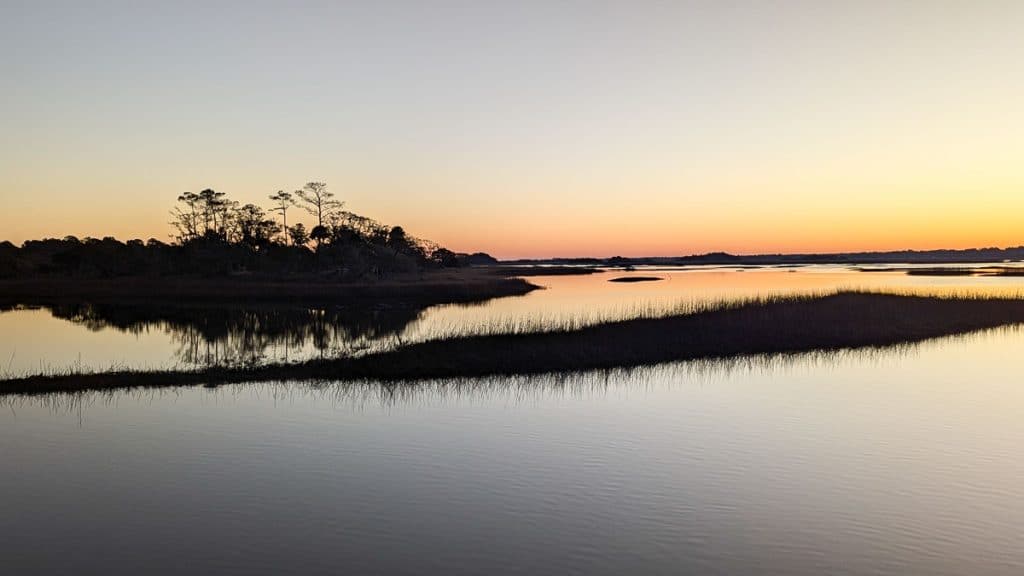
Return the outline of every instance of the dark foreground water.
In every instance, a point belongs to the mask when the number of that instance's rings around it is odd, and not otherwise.
[[[0,409],[0,573],[11,574],[775,574],[987,575],[1024,573],[1024,417],[1019,361],[1024,335],[1001,331],[895,351],[709,365],[676,365],[609,374],[439,383],[410,387],[281,384],[4,399]]]

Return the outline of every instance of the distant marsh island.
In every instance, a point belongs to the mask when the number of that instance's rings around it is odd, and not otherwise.
[[[654,276],[626,276],[622,277],[618,277],[607,280],[610,282],[617,283],[633,283],[654,282],[663,280],[663,278]]]
[[[974,277],[1013,277],[1024,276],[1024,266],[987,266],[971,265],[969,266],[922,267],[854,267],[853,270],[866,273],[902,273],[913,276],[951,276]]]

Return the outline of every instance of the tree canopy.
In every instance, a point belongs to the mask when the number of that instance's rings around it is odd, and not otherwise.
[[[269,212],[256,204],[240,205],[226,194],[209,188],[180,194],[171,212],[172,240],[169,244],[156,239],[120,241],[110,237],[101,239],[68,237],[25,242],[20,248],[8,243],[0,243],[0,277],[46,274],[104,277],[132,275],[223,275],[256,274],[281,276],[313,274],[347,280],[386,277],[393,274],[414,272],[433,267],[449,267],[459,265],[454,253],[434,243],[411,236],[400,226],[390,226],[342,209],[344,205],[320,182],[311,182],[293,193],[280,191],[268,197],[273,203]],[[316,219],[311,230],[302,223],[288,224],[288,209],[299,205]]]

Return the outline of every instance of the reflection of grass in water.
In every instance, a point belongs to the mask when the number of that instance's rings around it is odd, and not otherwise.
[[[96,388],[301,379],[360,379],[403,380],[606,369],[688,360],[702,360],[762,354],[787,354],[818,350],[855,349],[888,346],[971,332],[1024,322],[1024,299],[993,298],[976,295],[913,296],[860,292],[844,292],[827,295],[753,298],[722,303],[690,303],[676,315],[637,318],[577,328],[445,338],[401,347],[391,351],[356,357],[247,368],[214,368],[191,372],[128,372],[97,374],[61,374],[1,382],[0,392],[27,392],[75,388]]]
[[[392,406],[427,401],[441,402],[492,399],[529,402],[548,397],[584,397],[603,394],[614,387],[650,388],[660,382],[706,381],[718,377],[747,373],[765,373],[801,367],[821,366],[911,353],[916,345],[905,345],[884,351],[872,350],[813,352],[779,355],[760,355],[718,359],[697,360],[656,365],[560,373],[419,380],[400,384],[390,381],[363,380],[303,381],[290,380],[241,383],[209,387],[203,392],[225,400],[245,394],[268,398],[286,405],[297,399],[307,399],[360,409],[369,406]],[[63,391],[41,394],[0,396],[0,403],[15,409],[25,406],[41,406],[58,413],[79,413],[91,406],[116,406],[121,399],[128,398],[141,403],[179,395],[181,387],[136,388]]]
[[[518,335],[568,332],[627,320],[652,319],[699,314],[711,311],[769,303],[780,299],[822,297],[836,292],[808,290],[802,293],[782,289],[764,296],[739,296],[711,299],[697,294],[688,299],[642,301],[614,306],[603,306],[592,311],[566,313],[548,310],[537,313],[461,317],[457,311],[480,309],[481,305],[452,304],[436,308],[444,322],[413,309],[362,310],[358,309],[324,310],[297,308],[181,308],[93,305],[55,305],[46,307],[54,316],[97,330],[108,328],[138,334],[155,329],[170,334],[178,349],[173,358],[163,365],[132,366],[123,362],[106,366],[85,366],[80,360],[68,366],[40,363],[35,371],[18,373],[12,370],[13,360],[0,373],[0,381],[37,375],[65,377],[76,374],[146,371],[176,372],[209,369],[250,369],[269,364],[288,364],[381,354],[419,343],[495,335]],[[886,293],[960,299],[990,298],[993,293],[964,288],[909,287],[886,291]],[[1019,291],[1001,289],[997,294],[1021,299]]]
[[[221,401],[244,396],[265,397],[282,406],[305,400],[358,410],[377,407],[384,408],[428,402],[500,401],[529,403],[549,398],[584,398],[603,395],[614,390],[647,390],[659,387],[689,384],[709,385],[720,379],[748,374],[775,374],[793,370],[834,369],[866,362],[894,364],[919,352],[922,342],[898,344],[884,348],[869,348],[752,355],[673,362],[655,365],[556,373],[433,379],[399,382],[375,380],[339,380],[243,382],[209,387],[199,393],[213,395]],[[42,407],[55,412],[82,416],[90,406],[116,406],[126,398],[139,403],[151,403],[167,397],[176,398],[184,391],[180,387],[134,388],[56,391],[44,394],[20,394],[0,395],[0,406],[7,405],[13,412],[25,407]],[[997,335],[1021,332],[1019,326],[1006,326],[981,332],[947,337],[942,341],[973,339],[985,334]]]
[[[374,355],[422,342],[498,334],[530,334],[581,330],[589,326],[629,320],[683,315],[796,294],[819,296],[829,293],[813,288],[780,288],[753,299],[741,290],[738,296],[710,298],[697,290],[659,299],[611,305],[599,303],[591,309],[580,303],[568,310],[541,309],[502,313],[481,304],[450,304],[428,309],[398,307],[327,309],[264,306],[252,308],[197,306],[188,307],[96,304],[52,304],[45,306],[55,316],[96,331],[110,328],[137,335],[152,331],[168,334],[175,348],[164,363],[132,367],[168,371],[201,369],[211,367],[244,369],[270,364]],[[10,362],[5,372],[0,364],[0,380],[35,374],[123,371],[127,366],[39,366],[35,372],[14,373]],[[906,288],[894,293],[971,297],[977,295],[968,290],[929,287],[913,290]],[[977,290],[1006,289],[992,285]]]

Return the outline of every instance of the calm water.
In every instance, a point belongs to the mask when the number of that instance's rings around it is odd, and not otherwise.
[[[285,574],[893,574],[1019,575],[1024,569],[1024,460],[1024,418],[1018,359],[1024,336],[1014,331],[1000,331],[893,352],[712,365],[672,365],[627,372],[510,380],[465,381],[386,389],[375,386],[268,384],[75,396],[6,399],[0,413],[0,549],[5,574]]]
[[[1024,573],[1024,458],[1024,398],[1019,360],[1024,331],[1007,329],[882,351],[657,366],[638,370],[513,379],[468,380],[397,386],[288,383],[0,399],[0,574],[560,574],[999,575]],[[289,346],[289,354],[331,351],[339,341],[409,338],[494,324],[560,322],[586,314],[593,319],[646,308],[787,291],[822,291],[836,286],[1016,293],[1024,279],[912,277],[817,268],[798,272],[772,271],[657,272],[669,278],[658,284],[609,284],[609,276],[538,278],[549,290],[474,307],[439,307],[393,321],[391,311],[264,314],[208,313],[206,325],[172,311],[20,310],[0,314],[0,354],[15,346],[13,366],[25,370],[78,357],[87,362],[166,363],[190,330],[199,348],[249,339],[255,347]]]
[[[369,310],[335,309],[184,309],[165,306],[137,307],[76,305],[0,311],[0,374],[20,375],[72,368],[107,369],[111,367],[164,368],[293,361],[316,357],[360,353],[448,335],[534,329],[583,324],[635,315],[638,311],[657,313],[703,303],[776,294],[814,293],[843,288],[857,288],[924,292],[1024,293],[1024,277],[940,277],[910,276],[900,273],[860,273],[841,266],[813,266],[803,268],[723,269],[661,269],[603,273],[589,276],[536,277],[529,280],[546,288],[522,297],[495,299],[482,304],[437,306],[422,310],[393,308]],[[607,279],[634,274],[663,277],[661,282],[626,284],[610,283]]]

